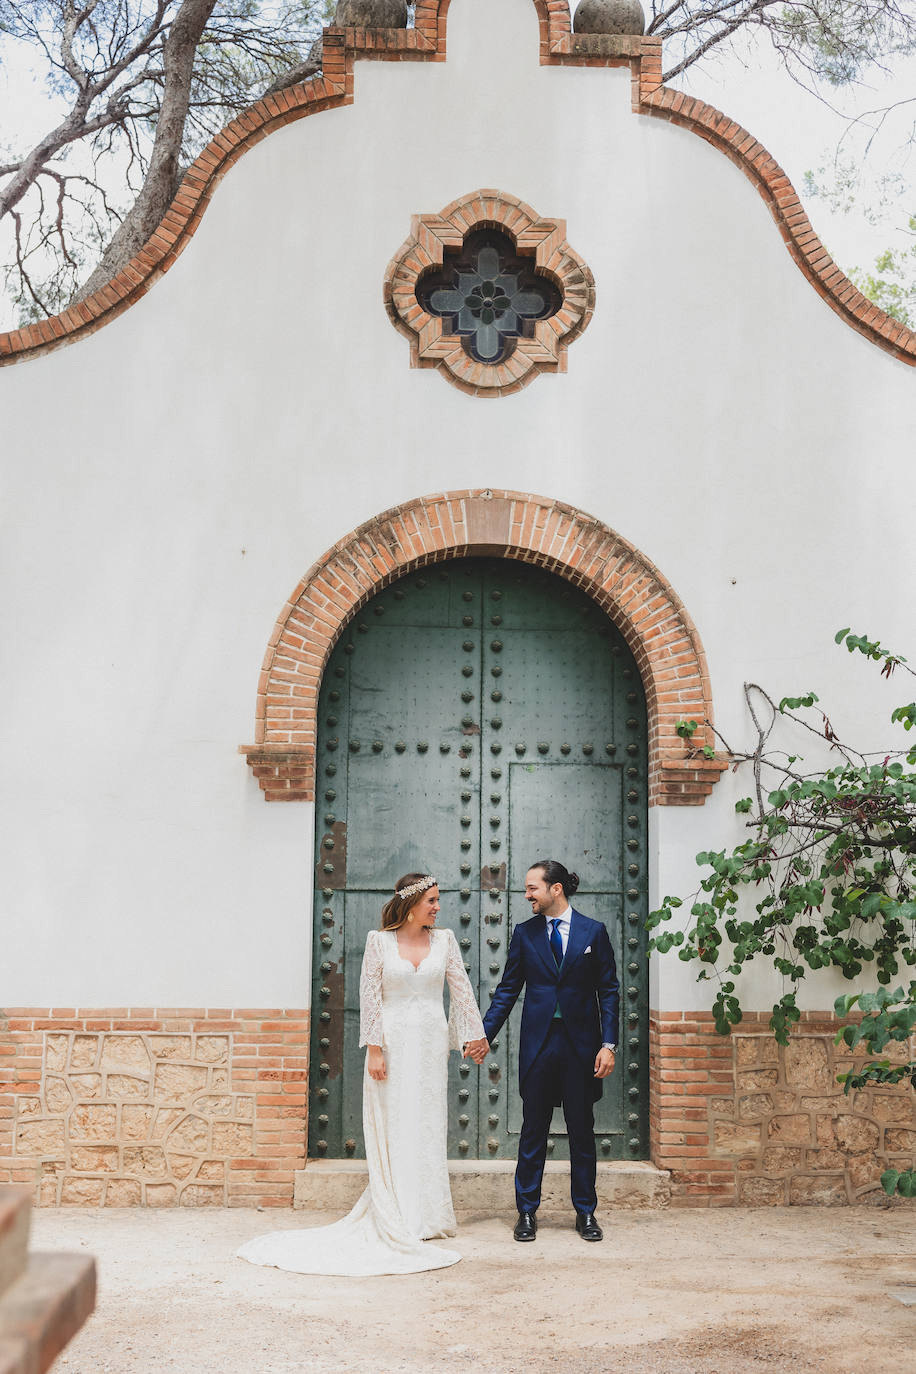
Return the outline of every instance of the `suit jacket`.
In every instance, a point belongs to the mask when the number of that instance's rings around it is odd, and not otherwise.
[[[524,1097],[526,1078],[546,1039],[558,1004],[575,1053],[590,1075],[601,1043],[618,1043],[619,989],[614,956],[607,930],[603,924],[571,909],[569,936],[564,960],[558,969],[548,939],[546,918],[539,914],[515,927],[503,974],[484,1019],[485,1034],[490,1042],[500,1030],[524,987],[525,991],[519,1049],[519,1086]],[[602,1080],[595,1080],[595,1099],[601,1096]]]

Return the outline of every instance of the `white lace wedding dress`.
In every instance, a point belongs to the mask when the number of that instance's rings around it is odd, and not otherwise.
[[[383,1047],[388,1078],[376,1083],[364,1069],[363,1120],[369,1183],[349,1215],[329,1226],[271,1233],[250,1240],[236,1253],[254,1263],[302,1273],[350,1276],[413,1273],[452,1265],[462,1257],[455,1251],[422,1244],[425,1240],[455,1235],[456,1226],[447,1168],[447,1066],[449,1049],[484,1036],[482,1021],[455,936],[449,929],[430,931],[430,951],[417,968],[400,954],[394,931],[369,932],[360,981],[360,1045],[375,1044]],[[443,984],[448,980],[451,1009],[446,1023],[443,1005]]]

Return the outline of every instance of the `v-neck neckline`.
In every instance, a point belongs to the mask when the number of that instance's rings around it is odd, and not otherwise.
[[[433,936],[435,932],[431,929],[429,932],[429,950],[417,964],[414,964],[413,960],[401,953],[400,946],[396,931],[391,932],[393,936],[395,944],[397,956],[403,962],[407,964],[417,973],[424,963],[430,958],[433,951]]]

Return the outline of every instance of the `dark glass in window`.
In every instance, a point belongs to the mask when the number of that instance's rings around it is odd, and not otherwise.
[[[443,318],[445,332],[459,336],[466,352],[478,362],[492,365],[505,361],[514,351],[518,337],[533,337],[535,320],[550,318],[561,306],[561,292],[550,279],[534,272],[533,258],[521,256],[508,234],[486,228],[469,232],[460,249],[445,250],[443,267],[427,274],[417,283],[418,302],[427,313]]]

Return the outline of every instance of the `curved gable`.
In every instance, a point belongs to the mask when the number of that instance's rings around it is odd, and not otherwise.
[[[221,179],[243,154],[272,133],[297,120],[354,102],[354,61],[445,61],[448,0],[417,0],[414,29],[325,29],[323,72],[305,83],[263,98],[227,125],[191,165],[165,217],[144,248],[103,288],[57,315],[0,336],[0,364],[16,362],[74,341],[96,331],[137,302],[175,262],[193,236]],[[794,188],[778,163],[752,135],[713,106],[662,85],[661,40],[647,37],[573,34],[568,0],[533,0],[539,24],[539,60],[545,66],[630,67],[634,113],[670,121],[698,135],[732,160],[753,183],[768,206],[792,258],[819,295],[851,327],[907,364],[916,364],[916,335],[867,299],[833,261],[813,229]]]

